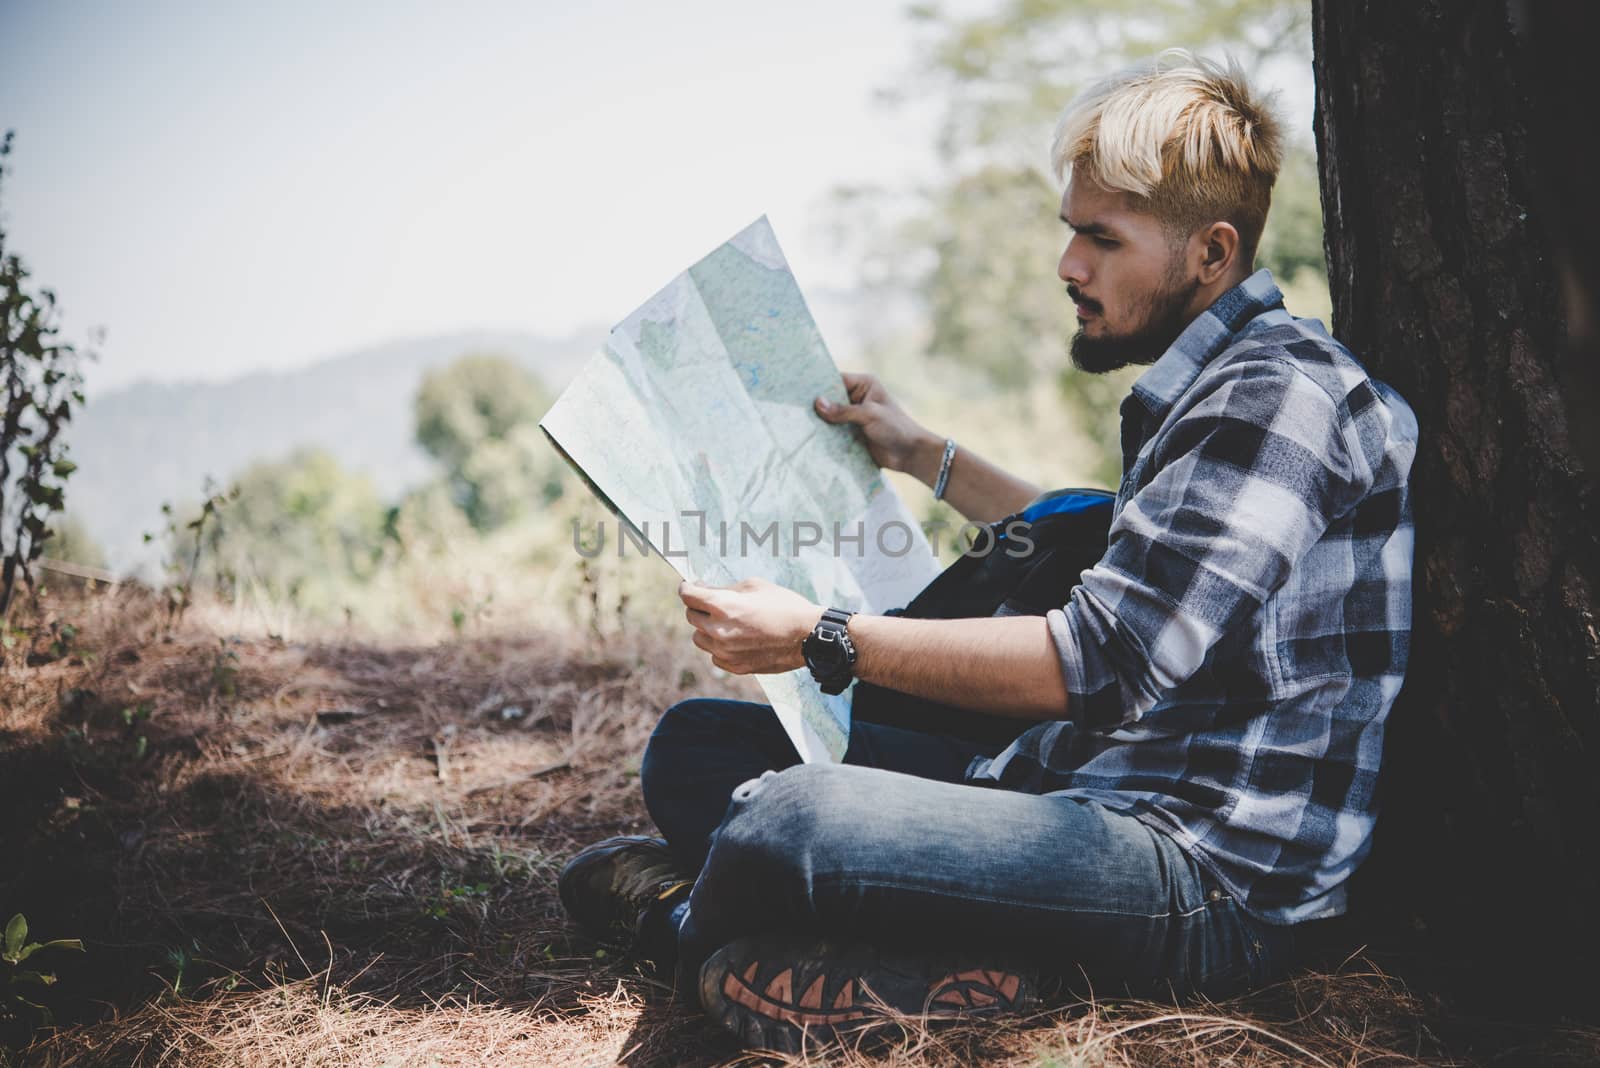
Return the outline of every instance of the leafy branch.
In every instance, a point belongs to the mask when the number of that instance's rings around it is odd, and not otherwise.
[[[170,632],[179,625],[184,614],[193,601],[195,583],[209,535],[215,543],[223,507],[240,497],[240,488],[236,483],[223,492],[208,475],[204,484],[205,499],[196,516],[181,523],[172,504],[165,501],[161,507],[165,527],[163,533],[172,554],[166,562],[169,579],[164,589],[167,613],[167,627]],[[186,561],[181,554],[185,552],[183,531],[191,532],[192,542],[188,547]],[[157,539],[157,534],[146,532],[143,538],[147,544]]]
[[[8,616],[18,584],[33,589],[32,566],[51,535],[47,517],[63,510],[65,482],[76,468],[60,435],[84,400],[80,355],[73,345],[58,342],[59,328],[55,294],[47,288],[29,292],[29,273],[15,254],[6,252],[4,231],[0,231],[0,620]],[[11,151],[12,134],[8,131],[0,142],[0,179],[5,175],[4,161]]]

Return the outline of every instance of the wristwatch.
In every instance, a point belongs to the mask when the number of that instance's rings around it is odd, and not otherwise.
[[[802,643],[802,651],[806,665],[824,694],[837,695],[847,687],[853,678],[856,653],[848,633],[847,624],[852,613],[829,607],[825,612],[810,634]]]

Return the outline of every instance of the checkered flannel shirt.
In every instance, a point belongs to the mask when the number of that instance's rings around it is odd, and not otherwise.
[[[1289,316],[1270,274],[1262,269],[1215,301],[1138,380],[1121,409],[1125,475],[1115,500],[1107,552],[1048,620],[1069,696],[1068,720],[1040,723],[995,758],[974,760],[967,777],[975,782],[1092,800],[1135,815],[1171,835],[1254,915],[1280,925],[1339,914],[1345,909],[1345,881],[1369,850],[1385,719],[1401,684],[1409,650],[1413,540],[1408,478],[1418,435],[1413,411],[1315,322]]]

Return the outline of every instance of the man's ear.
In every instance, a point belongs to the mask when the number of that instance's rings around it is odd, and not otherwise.
[[[1230,275],[1239,264],[1241,245],[1239,233],[1231,223],[1219,220],[1201,229],[1197,235],[1200,243],[1198,280],[1205,286]]]

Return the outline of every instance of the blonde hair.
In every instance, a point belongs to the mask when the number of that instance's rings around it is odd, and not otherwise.
[[[1090,88],[1066,107],[1057,124],[1051,154],[1056,176],[1064,181],[1070,172],[1087,176],[1106,189],[1130,193],[1176,233],[1186,234],[1211,221],[1228,220],[1239,232],[1246,262],[1252,260],[1264,225],[1281,160],[1282,127],[1273,109],[1274,97],[1256,97],[1238,64],[1230,57],[1224,66],[1181,49],[1168,49],[1153,60],[1111,75]]]

